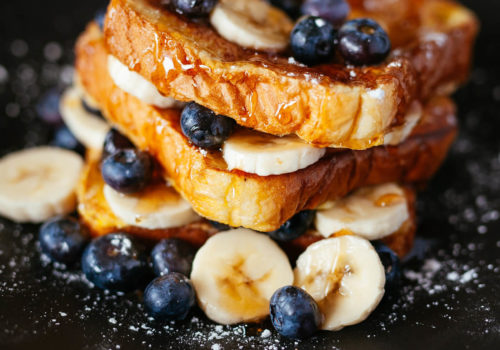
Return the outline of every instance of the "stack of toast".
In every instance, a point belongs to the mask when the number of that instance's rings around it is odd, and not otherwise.
[[[342,320],[324,310],[330,307],[301,277],[305,254],[318,243],[353,236],[366,241],[382,241],[401,257],[411,249],[416,228],[415,190],[432,178],[444,159],[457,133],[456,109],[449,97],[467,77],[478,23],[471,12],[451,0],[411,0],[387,1],[351,0],[348,19],[373,18],[387,33],[392,45],[390,53],[378,64],[354,65],[337,58],[315,65],[300,63],[286,42],[280,45],[280,33],[266,32],[265,24],[272,18],[287,16],[284,11],[262,0],[244,1],[243,10],[236,5],[242,1],[218,0],[208,18],[188,16],[172,6],[177,1],[141,0],[110,0],[103,27],[96,22],[90,23],[76,44],[76,82],[63,96],[61,110],[66,123],[88,148],[85,165],[77,191],[79,216],[95,236],[120,231],[155,240],[176,237],[202,248],[193,265],[192,277],[200,305],[211,319],[221,323],[233,323],[257,320],[267,313],[246,308],[235,316],[207,296],[206,288],[215,288],[207,273],[200,277],[203,261],[202,251],[216,236],[238,234],[242,242],[252,235],[270,235],[293,261],[298,256],[295,278],[286,283],[301,286],[317,300],[324,314],[323,329],[338,329],[365,319],[381,298],[377,296],[356,319]],[[127,137],[135,147],[150,154],[155,161],[155,180],[144,189],[131,193],[120,193],[102,177],[102,145],[110,128]],[[185,126],[193,112],[224,119],[230,130],[218,144],[205,147]],[[257,6],[265,12],[256,29],[239,17],[255,15],[248,6]],[[281,25],[287,39],[294,21],[290,17]],[[236,296],[238,306],[254,297],[249,293]],[[340,243],[341,254],[347,255],[351,246]],[[229,252],[237,247],[227,243],[223,248]],[[274,289],[266,294],[265,308]],[[268,257],[271,270],[274,257]]]

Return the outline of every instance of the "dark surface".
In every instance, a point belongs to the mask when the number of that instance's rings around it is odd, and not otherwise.
[[[366,322],[335,333],[323,333],[309,340],[295,343],[281,338],[272,330],[270,337],[262,337],[262,329],[273,329],[268,322],[260,326],[221,327],[207,321],[198,310],[194,312],[195,317],[176,324],[157,324],[147,319],[138,294],[111,294],[90,287],[78,270],[66,271],[63,266],[53,265],[40,255],[36,242],[37,227],[17,225],[0,218],[0,349],[47,349],[210,348],[216,344],[223,348],[272,348],[411,349],[464,348],[479,349],[500,348],[500,225],[499,217],[500,201],[500,33],[498,29],[499,0],[469,0],[464,2],[477,11],[484,25],[478,44],[475,67],[469,84],[456,95],[461,123],[461,134],[443,168],[421,196],[419,202],[419,238],[414,255],[404,266],[404,279],[400,295],[385,300]],[[72,46],[75,38],[103,1],[19,1],[1,0],[0,8],[0,155],[27,145],[43,144],[49,141],[52,130],[36,118],[34,107],[40,93],[71,79]],[[59,47],[63,47],[62,57],[58,58]]]

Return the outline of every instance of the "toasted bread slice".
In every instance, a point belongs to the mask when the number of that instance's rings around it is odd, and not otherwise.
[[[179,109],[160,109],[149,106],[118,88],[109,77],[107,69],[107,51],[98,28],[93,23],[78,40],[76,67],[82,83],[89,94],[96,99],[107,119],[121,130],[140,148],[146,150],[159,161],[174,187],[192,205],[194,210],[202,216],[235,227],[241,226],[260,231],[273,231],[298,212],[307,209],[313,209],[325,201],[342,197],[354,189],[363,186],[388,182],[399,182],[408,183],[426,181],[435,173],[445,156],[456,134],[455,106],[448,98],[436,98],[425,107],[423,119],[406,141],[397,147],[383,146],[361,151],[330,149],[322,159],[307,168],[287,174],[262,177],[235,170],[229,172],[219,151],[205,151],[191,144],[181,131],[179,123]]]
[[[386,28],[393,42],[394,49],[387,61],[378,66],[355,68],[337,64],[331,64],[309,67],[297,64],[287,56],[244,49],[224,39],[208,25],[191,21],[165,9],[158,0],[111,0],[105,26],[105,39],[110,53],[154,84],[165,95],[184,101],[194,101],[224,115],[234,118],[238,124],[267,133],[278,135],[294,134],[314,145],[363,149],[384,144],[384,135],[395,125],[401,124],[412,102],[416,100],[424,102],[436,94],[449,94],[467,77],[473,44],[477,29],[477,21],[472,13],[455,2],[439,0],[416,0],[382,1],[352,0],[352,17],[366,16],[375,18]]]
[[[99,166],[100,154],[89,152],[87,156],[87,162],[79,182],[77,191],[78,201],[78,211],[81,219],[86,225],[94,237],[118,231],[125,232],[148,239],[157,240],[165,238],[180,238],[187,241],[196,246],[200,246],[212,235],[219,231],[204,219],[185,226],[176,228],[149,230],[135,226],[127,225],[115,215],[106,200],[103,191],[104,183]],[[398,255],[403,256],[408,253],[412,246],[416,227],[415,206],[415,192],[407,186],[405,193],[410,215],[398,231],[383,239]],[[297,239],[282,245],[291,257],[296,257],[311,244],[324,238],[312,230]]]

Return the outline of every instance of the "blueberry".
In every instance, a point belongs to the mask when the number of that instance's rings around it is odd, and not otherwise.
[[[188,276],[190,275],[193,260],[196,252],[195,248],[187,242],[176,238],[169,239],[163,239],[154,247],[151,254],[151,258],[154,272],[158,277],[172,272],[176,272]]]
[[[350,7],[346,0],[306,0],[302,5],[301,10],[302,14],[309,15],[317,16],[322,18],[328,21],[336,27],[339,27],[346,19],[350,12]]]
[[[201,17],[208,16],[216,4],[218,0],[170,0],[171,7],[177,12],[183,15],[190,17]],[[167,2],[164,0],[162,0],[162,2]]]
[[[144,294],[144,301],[146,309],[151,316],[158,320],[181,320],[185,318],[195,303],[195,294],[193,286],[189,279],[180,273],[173,272],[155,279],[146,287]]]
[[[87,242],[89,237],[88,232],[75,218],[67,217],[57,217],[48,221],[41,226],[39,233],[39,240],[42,251],[55,261],[65,263],[73,263],[77,261]]]
[[[149,183],[152,176],[153,166],[153,162],[151,158],[147,153],[134,149],[125,149],[118,151],[104,159],[101,166],[101,171],[104,181],[112,188],[121,193],[130,194],[138,192],[144,189]]]
[[[376,250],[384,267],[385,271],[386,279],[386,290],[391,291],[395,291],[400,283],[401,277],[401,265],[400,260],[396,253],[386,245],[380,241],[374,241],[372,243]]]
[[[222,145],[225,140],[232,134],[235,126],[235,121],[227,117],[221,115],[217,115],[209,109],[195,103],[191,102],[183,109],[181,116],[181,127],[184,135],[190,139],[194,145],[204,148],[216,148]]]
[[[97,238],[90,243],[85,250],[82,257],[82,269],[88,280],[100,288],[105,289],[124,291],[129,291],[141,287],[146,280],[150,278],[150,273],[147,262],[147,254],[145,248],[130,236],[123,233],[114,233]]]
[[[59,111],[60,96],[60,92],[55,88],[48,91],[44,94],[42,96],[36,105],[36,111],[39,118],[48,124],[57,125],[62,124],[62,118]]]
[[[270,315],[271,321],[275,329],[282,335],[286,337],[303,339],[311,336],[318,330],[322,321],[322,317],[318,305],[310,295],[300,288],[293,286],[286,286],[277,290],[270,299]]]
[[[135,147],[130,140],[116,129],[113,128],[106,134],[103,147],[103,156],[102,154],[103,159],[115,153],[120,150],[129,149],[135,148]]]
[[[339,29],[338,38],[338,50],[346,62],[355,65],[364,65],[377,64],[383,61],[388,55],[391,49],[391,43],[387,34],[384,30],[378,23],[371,19],[364,19],[354,19],[347,22]]]
[[[274,239],[280,241],[289,241],[297,238],[304,234],[309,229],[313,222],[315,216],[315,212],[310,210],[306,210],[298,213],[291,218],[287,221],[278,229],[267,234]]]
[[[87,103],[85,99],[82,98],[81,100],[81,104],[85,111],[93,115],[102,119],[104,119],[104,117],[100,109],[94,107]]]
[[[302,0],[269,0],[269,1],[272,5],[281,9],[287,13],[291,18],[295,19],[299,17],[300,15],[300,11]]]
[[[52,143],[52,145],[74,151],[80,153],[84,153],[85,147],[79,142],[71,131],[66,126],[62,126],[55,131]]]
[[[215,228],[220,231],[227,231],[231,229],[232,229],[232,227],[228,225],[221,223],[220,223],[216,221],[209,220],[209,223]]]
[[[101,31],[105,30],[104,29],[104,24],[106,13],[106,8],[101,8],[95,13],[94,20],[98,25]]]
[[[313,65],[326,62],[332,59],[334,55],[336,32],[332,24],[319,17],[311,16],[307,16],[302,19],[296,24],[291,33],[290,42],[294,58],[301,62],[309,65]]]

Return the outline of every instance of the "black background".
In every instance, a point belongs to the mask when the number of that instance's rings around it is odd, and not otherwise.
[[[456,94],[461,124],[460,136],[443,168],[419,199],[419,239],[414,253],[405,264],[406,276],[400,295],[389,297],[366,322],[335,333],[323,333],[305,342],[291,342],[274,334],[266,338],[261,337],[262,329],[272,329],[268,322],[258,326],[218,327],[207,321],[197,310],[193,319],[173,325],[156,324],[146,318],[142,309],[139,294],[113,295],[89,288],[78,271],[67,271],[61,266],[54,266],[41,257],[36,242],[37,226],[20,226],[0,218],[0,349],[44,349],[213,348],[265,348],[417,349],[462,348],[481,349],[500,348],[500,224],[497,211],[500,207],[500,37],[499,28],[500,0],[463,0],[465,4],[476,11],[482,22],[482,30],[477,44],[475,66],[469,84]],[[1,0],[0,5],[0,155],[22,147],[47,143],[53,130],[37,118],[33,107],[40,95],[52,87],[61,87],[61,74],[67,79],[71,75],[72,47],[74,40],[96,10],[107,2],[101,0],[73,1],[21,1]],[[63,47],[62,56],[53,62],[44,52],[50,42],[57,42]],[[472,276],[472,278],[461,283],[454,276]]]

